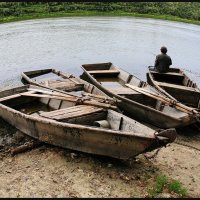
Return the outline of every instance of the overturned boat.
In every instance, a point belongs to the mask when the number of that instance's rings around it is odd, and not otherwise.
[[[64,148],[71,149],[88,153],[107,156],[122,159],[128,159],[134,157],[139,154],[153,150],[164,146],[169,143],[174,141],[176,137],[176,130],[173,128],[165,130],[156,130],[148,127],[124,115],[113,110],[109,109],[110,104],[105,103],[101,103],[101,106],[96,106],[94,102],[91,105],[89,100],[80,100],[76,97],[42,88],[37,86],[29,85],[25,85],[25,86],[14,88],[0,92],[0,117],[24,133],[29,135],[41,141]]]
[[[160,73],[154,70],[154,67],[149,66],[149,70],[147,74],[146,73],[147,78],[147,82],[163,93],[170,98],[174,100],[176,100],[190,107],[197,108],[195,109],[200,109],[200,89],[197,84],[192,81],[184,72],[178,68],[169,68],[168,72],[164,73]]]
[[[93,84],[109,96],[117,99],[121,101],[118,104],[119,108],[125,112],[123,113],[137,120],[146,122],[154,125],[161,128],[182,127],[187,125],[192,124],[199,120],[199,113],[192,110],[181,104],[176,102],[168,97],[145,82],[141,80],[133,75],[115,66],[110,62],[108,63],[85,64],[81,66],[84,72],[81,76],[81,78],[88,81]]]

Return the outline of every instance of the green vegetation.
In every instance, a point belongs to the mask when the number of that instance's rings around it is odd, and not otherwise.
[[[152,198],[157,196],[165,190],[169,191],[170,192],[175,193],[181,197],[186,197],[187,193],[187,191],[182,185],[179,181],[175,180],[168,180],[168,178],[167,177],[162,175],[163,176],[157,176],[155,184],[153,187],[154,188],[149,189],[148,194],[149,192],[149,197],[151,197]]]
[[[120,2],[106,2],[108,3],[100,2],[86,2],[88,3],[74,2],[0,2],[0,23],[6,22],[39,18],[53,17],[76,16],[96,16],[100,15],[107,16],[127,16],[146,17],[162,19],[180,21],[188,23],[200,24],[200,2],[133,2],[129,3],[125,2],[124,3]]]
[[[186,189],[182,187],[182,185],[179,181],[175,180],[173,181],[169,184],[169,190],[176,193],[181,195],[182,196],[186,196],[187,194],[187,193]]]
[[[149,190],[149,196],[151,197],[155,197],[160,193],[162,192],[164,188],[167,183],[167,177],[165,176],[159,176],[156,178],[156,182],[152,189]]]

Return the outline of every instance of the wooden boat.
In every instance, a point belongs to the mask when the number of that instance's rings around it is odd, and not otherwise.
[[[170,68],[168,72],[166,73],[159,73],[155,71],[153,67],[149,67],[149,71],[147,74],[147,82],[165,94],[170,98],[178,101],[188,106],[200,109],[200,89],[197,85],[197,84],[192,81],[183,71],[178,68]]]
[[[84,152],[112,157],[120,159],[128,159],[136,156],[136,155],[162,147],[171,142],[173,142],[176,137],[176,133],[175,129],[160,130],[156,131],[132,119],[106,107],[98,107],[93,104],[85,103],[85,101],[77,101],[77,98],[57,92],[52,93],[48,90],[43,88],[31,85],[27,85],[15,88],[14,88],[0,92],[0,117],[24,133],[29,135],[44,142],[65,148],[71,149]]]
[[[146,122],[154,125],[161,128],[182,127],[196,122],[199,118],[199,113],[179,103],[173,101],[151,86],[133,75],[115,66],[111,62],[107,63],[87,64],[81,65],[84,72],[81,76],[81,78],[90,82],[96,86],[110,97],[114,97],[120,101],[118,104],[119,108],[123,110],[126,115],[137,120]]]
[[[112,99],[107,95],[92,84],[85,81],[84,80],[67,73],[54,69],[50,68],[51,69],[46,69],[23,72],[21,75],[22,79],[22,81],[25,85],[26,83],[49,89],[65,94],[69,95],[69,94],[76,97],[84,96],[84,97],[93,99],[100,102],[111,103],[109,104],[114,105],[116,101]]]

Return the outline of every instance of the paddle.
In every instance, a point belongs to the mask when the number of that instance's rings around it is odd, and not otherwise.
[[[163,96],[158,95],[152,92],[150,92],[142,88],[137,87],[129,84],[124,84],[128,87],[138,92],[153,98],[161,101],[166,104],[173,105],[179,110],[185,112],[189,114],[196,114],[197,117],[200,117],[200,113],[196,110],[175,101]]]
[[[48,98],[62,100],[66,100],[68,101],[78,103],[76,104],[90,105],[103,108],[117,110],[119,109],[115,106],[109,104],[96,101],[93,100],[93,101],[85,99],[78,98],[74,97],[75,98],[68,96],[62,96],[51,94],[53,95],[47,94],[46,95],[44,91],[44,94],[37,94],[23,93],[19,94],[22,96],[26,96],[42,98]]]
[[[178,101],[173,97],[160,87],[159,86],[154,84],[155,88],[159,90],[160,92],[164,94],[170,98],[175,101]],[[153,78],[151,73],[150,70],[151,68],[152,70],[152,66],[147,67],[149,68],[149,77],[151,80],[151,82],[153,82]]]

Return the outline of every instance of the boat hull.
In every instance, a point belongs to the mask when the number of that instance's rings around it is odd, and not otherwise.
[[[52,120],[42,119],[27,115],[6,106],[0,103],[0,116],[6,121],[24,133],[30,136],[46,143],[69,149],[71,149],[83,152],[112,157],[119,159],[129,159],[139,154],[164,146],[164,143],[154,136],[149,137],[147,132],[143,137],[140,132],[134,136],[131,134],[119,134],[121,133],[116,131],[110,130],[106,130],[90,127],[79,125],[65,123],[59,122]],[[164,130],[161,136],[165,132],[175,137],[176,133],[175,128],[170,130]]]

